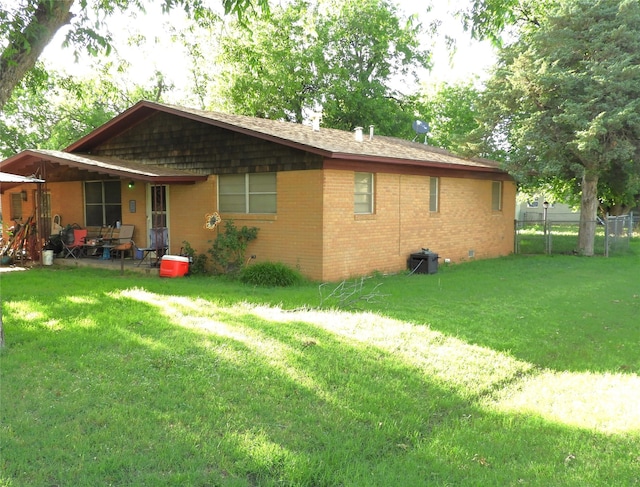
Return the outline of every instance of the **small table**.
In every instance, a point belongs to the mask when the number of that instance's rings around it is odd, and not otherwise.
[[[86,243],[82,247],[82,255],[86,257],[94,257],[98,255],[102,247],[102,239],[97,238],[87,239]]]

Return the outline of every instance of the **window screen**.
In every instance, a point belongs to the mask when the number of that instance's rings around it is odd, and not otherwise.
[[[234,213],[276,213],[277,207],[276,173],[254,173],[246,174],[220,175],[218,179],[219,183],[219,210],[223,212]]]
[[[430,183],[429,204],[429,208],[430,212],[439,212],[439,177],[430,177]]]
[[[372,173],[366,173],[356,172],[354,178],[354,212],[357,214],[369,214],[373,213],[373,200],[374,192],[373,183],[374,179]]]
[[[492,181],[492,211],[502,211],[502,181]]]
[[[11,193],[11,220],[20,220],[23,218],[22,203],[22,197],[21,193]]]

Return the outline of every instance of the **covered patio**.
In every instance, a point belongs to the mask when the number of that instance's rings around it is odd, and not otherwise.
[[[207,180],[207,176],[184,170],[112,157],[77,154],[64,151],[35,150],[24,151],[0,163],[0,169],[14,173],[16,181],[9,184],[2,184],[2,192],[14,190],[4,201],[11,211],[5,214],[5,223],[15,218],[11,200],[19,192],[22,196],[20,204],[22,210],[18,214],[15,224],[33,223],[34,240],[27,249],[21,250],[22,259],[42,263],[42,253],[52,236],[62,235],[61,230],[71,225],[77,228],[108,227],[133,226],[136,232],[128,237],[139,248],[148,248],[156,243],[152,237],[155,231],[162,229],[167,236],[164,245],[169,239],[167,213],[166,188],[170,185],[188,185]],[[107,266],[114,262],[92,262],[99,259],[74,259],[76,265]],[[97,198],[103,197],[102,207],[94,205],[95,197],[87,188],[97,188]],[[36,190],[29,192],[26,183],[39,182]],[[111,196],[103,194],[105,185],[111,185]],[[126,267],[135,268],[138,261],[130,265],[125,258]],[[133,257],[133,248],[129,253],[129,257]]]
[[[39,222],[36,214],[35,218],[31,218],[26,221],[24,225],[14,228],[10,235],[5,238],[3,233],[0,237],[0,263],[4,264],[15,259],[24,260],[31,253],[36,252],[37,240],[35,231],[39,226]],[[39,189],[39,186],[46,181],[35,177],[0,172],[0,194],[17,187],[31,186],[35,183]],[[25,200],[27,197],[27,191],[23,190],[16,194],[19,200]]]

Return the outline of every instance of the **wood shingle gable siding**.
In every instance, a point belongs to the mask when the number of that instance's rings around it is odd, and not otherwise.
[[[109,140],[92,150],[92,155],[104,156],[137,161],[205,174],[216,173],[272,172],[292,170],[317,169],[322,165],[322,157],[301,150],[259,139],[240,133],[163,112],[159,112],[148,118],[144,124],[139,124]]]

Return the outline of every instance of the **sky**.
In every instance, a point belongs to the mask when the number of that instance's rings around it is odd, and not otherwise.
[[[462,28],[462,22],[454,17],[454,12],[470,2],[466,0],[433,0],[433,8],[427,15],[425,6],[428,2],[424,0],[396,0],[399,9],[408,15],[417,14],[425,26],[434,19],[442,22],[439,38],[435,39],[435,45],[432,52],[433,70],[426,76],[429,81],[439,82],[443,81],[454,82],[465,81],[477,75],[481,79],[487,79],[487,69],[493,65],[496,59],[493,48],[488,41],[480,42],[473,40],[469,34]],[[444,33],[455,39],[457,48],[453,57],[445,45]]]
[[[189,68],[182,46],[169,42],[167,34],[167,24],[178,25],[184,21],[184,14],[175,10],[168,16],[161,13],[157,5],[149,8],[146,16],[133,18],[129,15],[116,15],[109,21],[108,26],[113,34],[115,47],[121,57],[133,63],[128,74],[135,83],[147,84],[157,70],[166,74],[169,80],[179,88],[187,84]],[[461,22],[453,17],[452,11],[461,7],[467,0],[433,0],[433,9],[428,15],[426,6],[429,2],[422,0],[395,0],[401,12],[407,15],[416,14],[425,26],[436,19],[442,21],[441,36],[435,40],[432,53],[433,70],[420,74],[421,81],[428,84],[433,84],[445,81],[453,83],[476,78],[486,79],[486,69],[494,63],[495,56],[489,43],[472,41],[467,33],[463,31]],[[81,56],[79,62],[75,62],[72,48],[61,48],[66,31],[61,30],[45,50],[41,58],[45,63],[59,71],[61,65],[68,74],[79,76],[91,76],[91,65],[96,60],[88,55]],[[135,48],[127,45],[125,40],[136,34],[143,34],[149,42]],[[457,50],[453,58],[446,48],[444,40],[444,33],[456,39]],[[407,93],[416,90],[416,86],[398,86],[401,92]],[[430,45],[435,39],[425,37],[424,42],[426,46]],[[213,4],[221,4],[220,0],[211,0]]]

